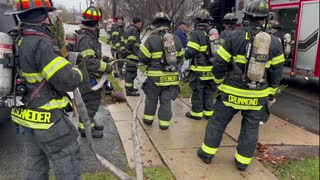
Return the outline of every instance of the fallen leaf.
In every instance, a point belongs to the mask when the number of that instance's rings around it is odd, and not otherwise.
[[[245,174],[241,173],[239,174],[244,178],[246,178]]]
[[[185,170],[184,173],[184,174],[190,176]]]
[[[207,178],[205,177],[207,176],[203,176],[199,178],[204,179]]]

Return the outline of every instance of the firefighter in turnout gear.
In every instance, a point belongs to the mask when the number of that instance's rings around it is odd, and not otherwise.
[[[99,23],[102,19],[102,14],[96,7],[92,6],[86,9],[83,13],[81,20],[82,24],[81,29],[77,32],[78,34],[76,42],[76,52],[80,52],[84,59],[85,60],[78,65],[87,80],[87,82],[84,81],[79,88],[84,102],[86,106],[91,123],[92,129],[92,138],[102,138],[103,136],[102,130],[104,129],[103,125],[99,125],[95,122],[94,117],[98,110],[101,99],[101,95],[102,89],[93,92],[90,88],[95,85],[104,72],[110,73],[112,71],[112,67],[108,64],[109,58],[105,56],[102,58],[101,45],[99,39]],[[82,137],[86,137],[83,121],[81,117],[80,118],[79,125],[78,129]]]
[[[124,17],[122,15],[118,15],[115,17],[116,23],[113,24],[111,30],[111,41],[112,43],[111,52],[114,58],[118,59],[125,58],[123,54],[125,50],[124,43],[124,39],[123,37],[125,33],[124,21]],[[118,64],[117,62],[117,67],[114,73],[115,78],[116,77],[120,77],[118,76],[123,75],[122,68],[123,68],[123,64],[124,63],[120,62]]]
[[[220,34],[220,39],[221,45],[222,45],[227,37],[231,35],[231,33],[236,29],[236,25],[238,18],[234,15],[236,14],[231,13],[227,13],[224,17],[223,21],[223,25],[224,29]]]
[[[142,87],[146,95],[144,114],[143,122],[147,125],[151,126],[154,120],[156,111],[159,99],[160,105],[158,112],[159,124],[160,129],[165,130],[169,128],[172,115],[171,100],[175,100],[180,91],[178,78],[179,74],[177,65],[183,62],[184,51],[179,38],[175,35],[169,32],[171,21],[168,15],[162,12],[156,14],[152,22],[156,28],[141,47],[139,53],[138,52],[139,61],[147,65],[147,70],[145,74],[147,78]]]
[[[18,16],[20,20],[19,32],[20,36],[17,36],[17,47],[18,57],[15,59],[21,76],[25,79],[27,90],[23,97],[25,107],[16,107],[12,108],[11,115],[13,121],[20,125],[20,129],[24,136],[25,150],[24,179],[38,180],[49,179],[49,159],[52,163],[56,174],[55,175],[58,180],[67,179],[80,179],[79,164],[80,166],[80,148],[77,140],[78,134],[76,129],[65,113],[65,108],[70,107],[71,103],[66,94],[67,91],[72,91],[78,87],[82,80],[82,74],[80,70],[73,67],[67,60],[60,56],[60,51],[57,45],[57,42],[50,30],[53,25],[49,19],[48,12],[55,10],[50,0],[29,0],[25,1],[16,1],[16,10],[6,12],[7,15],[11,15]]]
[[[136,17],[134,18],[133,19],[133,23],[129,26],[127,31],[124,36],[125,46],[125,55],[128,60],[137,64],[139,60],[138,57],[138,53],[140,46],[140,31],[142,27],[143,23],[141,18],[137,17]],[[129,63],[126,66],[125,84],[126,92],[127,96],[137,96],[141,95],[136,91],[139,89],[134,88],[134,79],[136,78],[137,74],[137,66]]]
[[[234,160],[237,168],[241,171],[245,171],[253,157],[258,139],[259,121],[266,122],[269,117],[269,112],[268,108],[275,102],[274,96],[276,93],[283,75],[283,63],[285,61],[281,45],[275,36],[270,35],[264,31],[263,25],[267,20],[269,13],[268,3],[263,0],[251,0],[248,4],[244,11],[245,17],[249,22],[248,26],[234,31],[230,37],[224,43],[218,51],[218,56],[215,57],[212,70],[216,83],[219,87],[220,94],[215,105],[215,114],[209,121],[207,125],[204,142],[199,150],[197,154],[205,163],[210,164],[214,156],[217,152],[225,129],[236,113],[240,111],[243,117],[242,123]]]
[[[215,91],[215,87],[212,74],[212,62],[209,60],[213,57],[210,52],[208,36],[209,24],[211,17],[207,10],[204,9],[199,11],[196,15],[195,20],[195,30],[192,32],[191,37],[187,45],[186,56],[185,54],[186,59],[191,59],[190,73],[189,78],[190,86],[192,89],[192,99],[191,97],[192,105],[192,111],[186,113],[186,117],[191,118],[195,120],[200,120],[204,117],[209,118],[213,115],[213,95]]]

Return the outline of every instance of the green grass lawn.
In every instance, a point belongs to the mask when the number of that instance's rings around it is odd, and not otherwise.
[[[166,166],[156,166],[154,167],[144,168],[144,179],[147,180],[174,180],[174,176]],[[119,180],[110,172],[99,172],[95,173],[86,173],[81,175],[81,180]],[[135,170],[130,170],[128,173],[129,176],[134,177],[135,177]],[[54,177],[50,177],[50,180],[55,180],[55,178]]]
[[[286,162],[278,167],[274,168],[267,165],[277,177],[281,180],[319,180],[319,157],[315,157],[317,158],[312,158],[299,161]]]
[[[181,91],[178,97],[181,98],[190,98],[192,94],[192,90],[190,86],[189,87],[189,83],[180,82],[180,89]]]

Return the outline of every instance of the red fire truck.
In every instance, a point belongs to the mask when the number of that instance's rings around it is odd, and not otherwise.
[[[293,58],[290,64],[290,69],[286,71],[288,75],[295,76],[297,75],[302,76],[309,78],[319,79],[320,73],[320,54],[319,31],[319,10],[320,0],[269,0],[270,8],[275,18],[279,21],[283,28],[283,32],[291,32],[295,40],[295,44],[293,48]]]

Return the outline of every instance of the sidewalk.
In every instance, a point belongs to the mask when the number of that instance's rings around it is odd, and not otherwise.
[[[233,161],[235,150],[237,144],[236,140],[238,136],[241,122],[241,114],[236,115],[234,119],[227,129],[218,153],[214,159],[213,164],[207,165],[200,161],[196,155],[196,151],[203,141],[207,120],[195,121],[185,118],[184,113],[190,110],[190,104],[188,99],[177,99],[173,104],[173,113],[172,124],[168,131],[159,130],[157,118],[152,127],[144,126],[142,122],[144,103],[142,103],[137,114],[140,121],[139,128],[142,146],[141,150],[144,166],[152,166],[162,164],[161,157],[164,162],[170,169],[178,180],[215,179],[258,179],[263,180],[278,179],[270,172],[258,161],[254,160],[246,172],[240,172],[235,169]],[[272,145],[319,145],[319,137],[305,130],[290,124],[272,115],[268,123],[264,125],[260,128],[260,133],[259,142]],[[133,168],[133,149],[131,135],[131,128],[130,123],[132,114],[132,110],[138,100],[138,97],[127,97],[128,104],[120,104],[110,105],[109,109],[118,129],[120,136],[126,152],[130,167]]]

